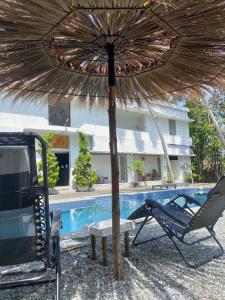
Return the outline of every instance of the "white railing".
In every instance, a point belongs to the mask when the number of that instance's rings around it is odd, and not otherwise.
[[[160,138],[159,137],[153,140],[151,139],[151,135],[147,132],[132,130],[121,129],[117,129],[117,133],[118,151],[121,153],[140,153],[147,154],[162,155],[164,154]],[[92,137],[92,152],[109,152],[109,134],[108,127],[88,124],[86,124],[79,129]],[[175,143],[171,140],[166,140],[167,142],[179,146],[175,149],[169,149],[169,154],[174,155],[174,151],[176,150],[176,154],[180,154],[182,155],[189,154],[190,150],[189,147],[185,150],[185,154],[183,148],[178,147],[182,145],[189,146],[190,144],[190,140],[185,141],[183,138],[176,136],[175,139]]]
[[[172,105],[166,104],[161,104],[151,103],[151,107],[154,112],[159,115],[173,118],[180,118],[189,120],[188,119],[188,110],[187,108],[171,104]],[[149,111],[148,107],[143,105],[142,109],[138,107],[137,104],[133,103],[129,103],[125,109],[136,110],[140,111],[147,112]]]
[[[190,137],[186,137],[178,135],[173,136],[168,134],[164,134],[164,137],[167,144],[182,145],[188,146],[192,146],[192,138]]]

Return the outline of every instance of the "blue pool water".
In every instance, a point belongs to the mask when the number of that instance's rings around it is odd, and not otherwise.
[[[61,231],[62,234],[66,234],[72,232],[81,232],[85,230],[85,225],[95,222],[111,218],[111,196],[100,196],[84,200],[80,201],[75,201],[67,202],[56,204],[50,204],[50,210],[61,209],[62,215],[63,228]],[[139,207],[144,204],[145,199],[151,198],[158,201],[162,204],[166,204],[166,203],[177,195],[182,193],[187,194],[193,197],[201,203],[205,201],[207,196],[208,189],[204,189],[204,193],[199,193],[199,189],[179,189],[175,190],[163,191],[152,192],[148,192],[133,194],[120,194],[120,200],[121,218],[126,218]]]

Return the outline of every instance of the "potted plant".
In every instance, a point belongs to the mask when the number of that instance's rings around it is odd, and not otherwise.
[[[47,157],[48,177],[48,185],[50,188],[54,188],[56,185],[59,179],[59,166],[57,158],[55,154],[52,149],[52,140],[54,136],[53,132],[45,135],[43,137],[44,141],[45,140],[47,148]],[[41,160],[40,160],[37,165],[38,171],[38,179],[39,183],[43,184],[43,172],[42,174],[43,164]],[[41,147],[39,147],[37,151],[41,157]]]
[[[76,160],[75,166],[72,173],[73,174],[74,182],[75,187],[77,191],[90,191],[97,180],[96,172],[94,168],[93,170],[92,163],[92,157],[89,151],[89,145],[87,140],[86,135],[81,132],[78,132],[79,140],[79,155],[77,159]]]
[[[133,160],[132,164],[129,168],[133,173],[131,185],[133,186],[131,187],[137,187],[138,185],[138,181],[142,179],[144,175],[144,162],[141,160]]]

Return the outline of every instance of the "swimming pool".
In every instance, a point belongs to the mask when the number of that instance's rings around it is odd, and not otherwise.
[[[73,232],[81,232],[85,230],[85,225],[95,222],[111,218],[111,196],[99,196],[83,200],[73,201],[54,204],[49,205],[51,210],[60,209],[62,212],[62,216],[63,228],[61,231],[62,234],[67,234]],[[199,193],[199,189],[186,188],[188,189],[181,189],[165,191],[152,191],[140,193],[130,194],[120,194],[120,202],[121,218],[127,218],[131,213],[144,204],[145,199],[150,198],[158,201],[162,204],[164,204],[177,195],[182,193],[187,194],[193,197],[201,203],[205,201],[207,196],[206,196],[209,189],[205,189]]]

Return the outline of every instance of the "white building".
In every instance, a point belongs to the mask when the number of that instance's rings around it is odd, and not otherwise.
[[[42,134],[49,132],[53,132],[57,135],[54,144],[54,150],[58,158],[60,166],[60,180],[59,185],[65,185],[72,184],[72,170],[79,151],[77,131],[81,131],[88,135],[91,152],[93,156],[93,164],[96,170],[98,177],[98,183],[110,183],[111,179],[109,148],[108,116],[107,111],[95,108],[89,109],[90,108],[79,107],[74,101],[70,104],[52,107],[47,104],[21,103],[13,103],[12,99],[7,98],[6,100],[0,99],[0,117],[1,121],[0,126],[0,131],[35,131]],[[117,125],[120,177],[120,182],[123,183],[131,182],[133,174],[129,167],[134,159],[144,160],[145,178],[146,181],[158,180],[163,180],[167,173],[165,160],[162,146],[158,132],[153,119],[148,109],[139,109],[132,105],[126,108],[120,107],[117,112]],[[167,104],[153,104],[152,108],[155,112],[167,145],[170,158],[177,182],[184,182],[187,171],[187,166],[191,164],[192,149],[191,151],[192,141],[189,135],[189,126],[188,109],[179,106]]]

